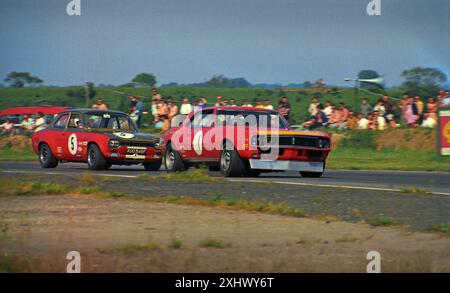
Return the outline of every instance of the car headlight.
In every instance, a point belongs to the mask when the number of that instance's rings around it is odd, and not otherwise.
[[[154,146],[156,147],[154,148],[158,148],[162,145],[160,144],[163,144],[164,140],[163,138],[160,138],[159,141],[156,141]]]
[[[318,142],[318,146],[319,148],[323,148],[325,149],[330,147],[330,140],[326,138],[319,138]]]
[[[120,146],[120,141],[115,139],[110,139],[108,145],[111,148],[116,148]]]

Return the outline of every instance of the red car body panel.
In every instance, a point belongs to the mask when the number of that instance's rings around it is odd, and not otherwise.
[[[251,138],[255,135],[277,134],[280,138],[285,137],[294,137],[300,139],[312,139],[319,138],[328,140],[328,146],[325,148],[311,146],[293,145],[276,145],[271,148],[278,148],[277,161],[325,162],[331,149],[330,136],[327,132],[307,131],[298,131],[287,128],[281,128],[271,131],[266,129],[249,126],[214,126],[203,128],[191,128],[189,125],[194,114],[192,113],[186,117],[181,127],[170,128],[163,136],[163,142],[160,148],[164,154],[169,142],[173,143],[180,156],[186,162],[218,162],[220,159],[221,150],[220,146],[224,140],[229,140],[233,142],[236,149],[242,159],[247,160],[253,159],[256,160],[261,159],[262,152],[260,147],[251,147]],[[278,115],[276,111],[257,108],[231,107],[214,107],[203,109],[203,112],[212,110],[213,116],[213,121],[217,122],[217,114],[219,110],[240,111],[266,111],[271,114]],[[215,141],[204,139],[201,146],[202,150],[201,154],[195,151],[194,140],[198,132],[202,132],[203,138],[207,137],[211,131],[219,134],[221,141]],[[173,142],[179,140],[174,138],[179,132],[186,133],[190,132],[190,136],[178,143]],[[211,143],[216,146],[211,149]]]

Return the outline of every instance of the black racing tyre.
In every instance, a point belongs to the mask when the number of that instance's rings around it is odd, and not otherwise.
[[[323,172],[300,172],[301,176],[307,178],[318,178],[322,176],[323,174]]]
[[[220,171],[220,165],[218,164],[212,164],[214,165],[209,165],[208,167],[209,171],[214,172]]]
[[[302,177],[309,178],[318,178],[322,176],[325,170],[326,163],[325,165],[325,162],[323,166],[323,171],[321,172],[304,172],[300,171],[299,173],[300,173]]]
[[[167,172],[177,172],[184,171],[186,170],[186,166],[181,158],[179,154],[173,146],[172,143],[171,143],[167,145],[167,146],[165,154],[165,167]]]
[[[246,166],[244,162],[234,147],[228,141],[224,146],[220,158],[220,169],[222,174],[226,177],[239,177],[245,175],[246,171]]]
[[[43,143],[39,148],[39,161],[42,168],[55,168],[58,164],[58,160],[53,154],[49,146],[45,143]]]
[[[105,164],[105,168],[103,169],[107,170],[111,168],[112,166],[112,162],[108,160],[107,160]]]
[[[107,160],[106,159],[99,148],[96,144],[91,144],[88,149],[88,161],[87,159],[88,167],[92,170],[102,170],[106,169],[107,164]]]
[[[156,161],[158,162],[144,163],[143,165],[146,171],[159,171],[160,168],[162,163],[161,161]]]

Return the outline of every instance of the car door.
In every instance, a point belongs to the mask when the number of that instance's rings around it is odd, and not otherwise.
[[[214,122],[213,109],[198,111],[191,119],[191,150],[189,154],[189,158],[197,161],[201,161],[212,158],[212,152],[210,142],[206,134],[214,128]]]
[[[67,134],[65,131],[67,126],[68,121],[70,117],[70,113],[65,113],[60,115],[54,123],[50,135],[53,136],[55,145],[53,151],[56,157],[60,160],[68,160],[69,158],[67,148],[68,139]]]
[[[66,145],[63,149],[63,153],[65,157],[69,160],[79,161],[84,159],[86,153],[87,143],[87,134],[84,130],[84,126],[82,121],[81,114],[77,112],[75,112],[70,115],[65,132],[63,137],[66,139]]]

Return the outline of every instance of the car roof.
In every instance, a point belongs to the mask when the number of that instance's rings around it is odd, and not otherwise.
[[[87,108],[74,108],[76,109],[71,109],[67,111],[63,112],[66,113],[76,112],[83,113],[104,113],[117,114],[128,115],[125,113],[120,111],[110,110],[103,110]]]

